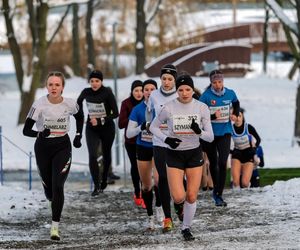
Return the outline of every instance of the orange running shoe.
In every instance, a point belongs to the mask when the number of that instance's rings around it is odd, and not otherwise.
[[[137,198],[135,194],[134,197],[134,203],[138,206],[142,206],[142,205],[144,202],[142,198]]]
[[[163,233],[165,233],[171,231],[173,228],[173,223],[171,218],[165,218],[163,222]]]
[[[143,209],[146,209],[146,206],[144,200],[142,198],[142,204],[141,205]]]

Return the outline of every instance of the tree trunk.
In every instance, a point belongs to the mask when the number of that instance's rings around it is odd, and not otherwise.
[[[15,68],[18,85],[19,90],[22,95],[23,89],[22,91],[24,73],[22,65],[22,60],[21,51],[16,39],[11,17],[10,14],[10,10],[9,1],[7,0],[3,0],[3,10],[6,24],[7,34],[8,41],[11,53],[12,54]]]
[[[35,53],[33,57],[38,59],[33,60],[33,68],[31,84],[29,92],[22,95],[20,112],[19,115],[18,124],[24,123],[28,112],[33,102],[35,97],[36,89],[41,86],[42,78],[46,61],[47,44],[46,35],[47,25],[48,5],[41,0],[40,3],[37,7],[36,16],[36,23],[38,24],[37,31],[37,40],[36,44],[37,44]]]
[[[267,66],[268,48],[268,30],[269,15],[269,11],[265,3],[265,20],[264,24],[263,41],[263,72],[266,73],[267,71]]]
[[[145,0],[137,0],[137,12],[136,10],[137,16],[136,39],[135,49],[136,51],[136,74],[140,74],[144,72],[145,59],[146,55],[145,40],[147,25],[145,20],[145,16],[144,7]]]
[[[296,107],[295,120],[294,137],[296,142],[300,145],[300,85],[299,80],[300,82],[300,76],[298,80],[298,85],[296,99]],[[300,68],[298,65],[298,69],[300,73]]]
[[[88,66],[87,73],[89,74],[91,69],[92,70],[95,66],[95,57],[94,44],[92,32],[91,27],[91,21],[93,14],[93,6],[94,0],[89,0],[87,6],[86,25],[86,37],[87,49],[87,53],[88,59],[87,57],[88,62]]]
[[[78,5],[79,4],[75,3],[71,6],[73,7],[73,17],[72,36],[72,60],[73,70],[75,75],[79,76],[81,75],[80,68],[80,58],[79,33],[79,29],[78,22],[79,24],[78,11]]]

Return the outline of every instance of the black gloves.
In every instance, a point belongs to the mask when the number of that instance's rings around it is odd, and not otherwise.
[[[197,134],[199,135],[203,132],[202,131],[200,128],[198,123],[196,123],[194,117],[192,120],[191,127],[190,125],[191,129]]]
[[[38,133],[38,137],[45,138],[49,136],[51,134],[50,129],[47,128],[42,131]]]
[[[164,142],[169,145],[172,149],[176,149],[179,145],[181,141],[182,142],[180,139],[176,138],[167,137]]]
[[[80,148],[82,146],[81,141],[82,136],[79,134],[80,135],[76,135],[73,141],[73,146],[76,148]]]
[[[142,130],[146,130],[146,124],[147,126],[146,122],[143,122],[141,126],[141,130],[144,131]]]
[[[149,131],[150,123],[151,122],[143,122],[141,126],[141,131],[146,130],[148,131],[146,132],[151,132]]]

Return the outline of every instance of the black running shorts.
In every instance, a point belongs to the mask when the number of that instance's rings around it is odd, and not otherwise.
[[[166,158],[167,165],[168,167],[172,167],[184,170],[184,169],[188,168],[192,168],[202,166],[204,162],[203,157],[202,151],[200,147],[194,149],[181,151],[177,150],[175,150],[167,149]]]
[[[151,161],[153,157],[153,148],[151,147],[146,147],[139,145],[137,145],[136,148],[137,156],[137,160],[142,161]]]

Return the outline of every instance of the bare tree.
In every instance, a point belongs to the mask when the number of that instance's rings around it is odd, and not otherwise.
[[[78,3],[73,3],[72,6],[73,11],[72,34],[72,58],[72,62],[73,70],[75,75],[80,76],[80,56],[79,29],[79,23],[78,10],[79,8]]]
[[[151,5],[151,1],[149,0],[136,0],[136,19],[137,23],[136,32],[136,42],[135,46],[136,60],[136,74],[140,74],[144,72],[144,67],[146,60],[146,51],[145,42],[147,30],[147,28],[149,24],[153,19],[157,13],[162,0],[157,0],[155,1],[155,5]],[[146,13],[150,13],[147,17]],[[150,7],[150,5],[152,6],[154,7]]]
[[[283,11],[282,5],[283,5],[283,0],[266,0],[266,2],[275,14],[283,26],[288,43],[294,59],[294,64],[292,69],[289,75],[291,79],[296,70],[300,73],[300,53],[299,55],[300,47],[300,0],[288,0],[284,1],[285,3],[289,3],[296,11],[297,15],[297,20],[298,21],[294,22],[287,17]],[[296,99],[296,108],[294,132],[294,139],[300,146],[300,76],[298,79],[298,85]]]
[[[3,2],[3,13],[4,13],[8,39],[10,47],[11,53],[13,56],[19,89],[21,96],[21,105],[19,113],[18,124],[23,123],[30,108],[34,100],[37,88],[41,86],[42,78],[44,71],[44,67],[46,63],[46,54],[47,50],[59,28],[62,24],[64,17],[61,21],[57,28],[48,42],[46,38],[47,24],[47,18],[49,9],[49,5],[44,0],[38,0],[34,2],[30,0],[26,0],[29,17],[29,27],[31,32],[32,42],[32,73],[31,84],[28,91],[23,91],[23,81],[24,75],[23,64],[23,60],[20,47],[15,37],[15,32],[12,24],[14,15],[11,14],[12,11],[9,4],[11,1],[5,0]],[[64,18],[67,15],[65,12]]]
[[[86,26],[86,38],[87,48],[88,66],[87,72],[89,75],[89,73],[95,66],[95,56],[94,43],[91,25],[92,15],[93,17],[94,0],[89,0],[87,4]]]

